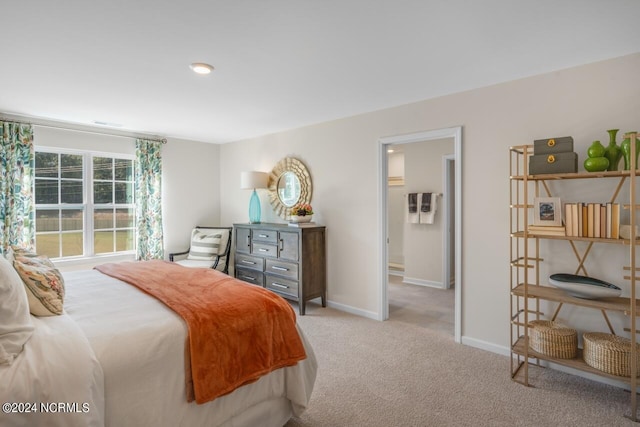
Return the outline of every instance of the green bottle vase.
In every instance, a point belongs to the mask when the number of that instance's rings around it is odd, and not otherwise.
[[[631,149],[630,134],[635,132],[631,132],[625,133],[624,138],[620,146],[620,148],[623,154],[624,162],[624,170],[629,170],[631,166]],[[638,157],[640,153],[640,139],[636,138],[635,150],[635,161],[636,169],[638,169]]]
[[[620,147],[616,143],[616,136],[619,129],[611,129],[606,131],[610,134],[609,135],[610,139],[609,144],[605,149],[605,156],[609,161],[608,171],[618,171],[619,164],[623,154]]]

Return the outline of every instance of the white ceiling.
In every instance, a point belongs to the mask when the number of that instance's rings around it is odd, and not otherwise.
[[[0,112],[84,124],[98,121],[121,124],[120,129],[186,139],[220,143],[252,137],[403,104],[632,53],[640,52],[640,0],[135,0],[4,0],[0,3],[2,47],[0,55]],[[188,66],[192,62],[208,62],[217,69],[207,77],[194,74]]]

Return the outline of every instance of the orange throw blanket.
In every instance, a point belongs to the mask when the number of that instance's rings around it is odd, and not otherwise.
[[[284,299],[269,291],[233,278],[213,269],[189,268],[161,260],[103,264],[95,267],[98,271],[133,285],[160,300],[184,319],[189,331],[189,345],[185,357],[188,400],[204,403],[231,392],[242,385],[256,381],[259,377],[279,368],[292,365],[307,357],[296,327],[296,316],[294,310]]]

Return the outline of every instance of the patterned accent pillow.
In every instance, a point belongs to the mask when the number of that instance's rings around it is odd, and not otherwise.
[[[38,255],[34,252],[20,246],[12,245],[6,250],[5,257],[12,265],[16,255],[31,257],[37,257]]]
[[[189,253],[187,257],[188,260],[211,261],[215,260],[220,250],[222,235],[221,230],[213,229],[194,229],[192,233]]]
[[[30,257],[15,254],[14,267],[22,279],[26,289],[31,314],[38,316],[49,316],[62,314],[65,290],[63,277],[50,260],[45,256]]]

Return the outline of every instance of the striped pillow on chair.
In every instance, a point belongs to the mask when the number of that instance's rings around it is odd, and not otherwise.
[[[211,261],[215,260],[221,250],[225,250],[221,248],[221,241],[223,237],[222,231],[213,229],[209,230],[205,229],[194,229],[192,233],[189,253],[187,257],[188,260]]]

